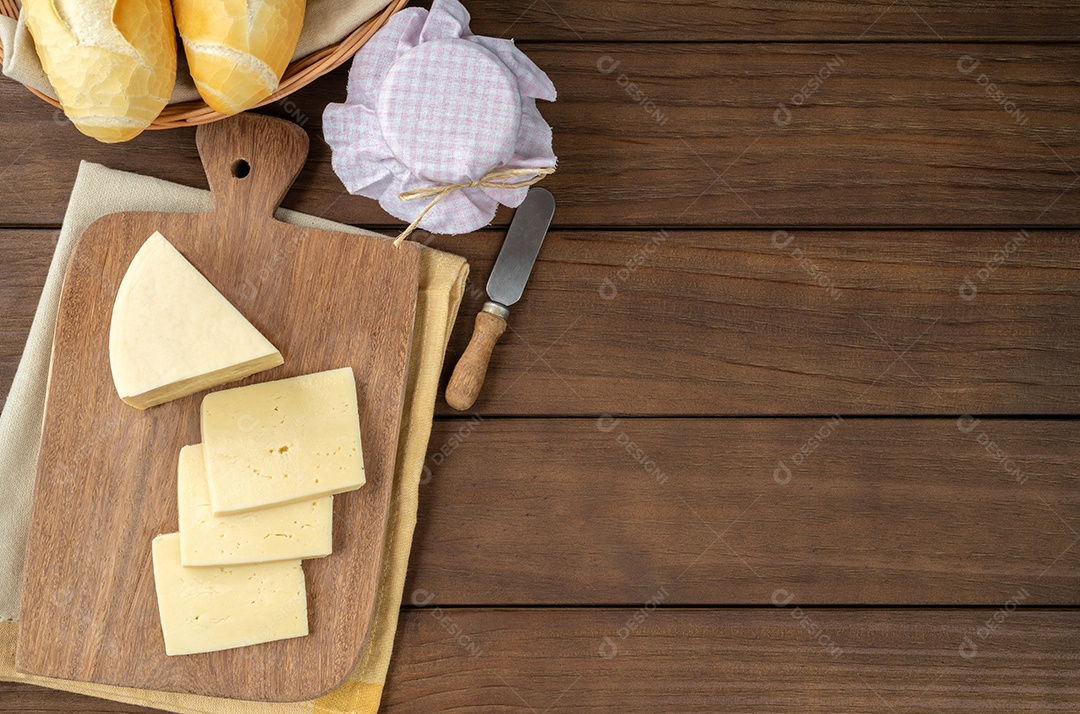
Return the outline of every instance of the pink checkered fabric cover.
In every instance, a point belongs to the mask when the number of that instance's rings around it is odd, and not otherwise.
[[[556,90],[546,75],[508,40],[473,35],[469,30],[469,14],[457,0],[434,0],[431,11],[413,7],[397,13],[355,56],[349,76],[347,101],[342,104],[329,104],[324,113],[324,135],[332,150],[333,168],[350,193],[377,199],[386,212],[409,223],[419,215],[429,200],[401,201],[398,194],[421,187],[475,181],[494,169],[555,167],[551,130],[536,107],[536,98],[555,101]],[[435,233],[454,234],[470,232],[490,223],[499,203],[516,208],[525,197],[527,189],[476,188],[463,188],[445,196],[424,218],[419,227]]]

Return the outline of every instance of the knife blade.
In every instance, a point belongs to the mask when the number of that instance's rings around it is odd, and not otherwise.
[[[545,188],[532,187],[516,211],[487,283],[488,300],[476,318],[473,334],[467,347],[458,362],[446,389],[446,402],[459,411],[468,409],[475,403],[483,384],[493,348],[506,329],[511,306],[520,300],[553,216],[555,205],[554,197]]]

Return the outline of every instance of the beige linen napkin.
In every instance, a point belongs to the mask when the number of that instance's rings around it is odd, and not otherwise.
[[[308,0],[304,23],[293,60],[299,59],[338,42],[386,6],[390,0]],[[54,93],[37,56],[32,39],[20,13],[19,21],[0,15],[0,46],[3,50],[3,73],[10,78],[54,97]],[[180,50],[177,82],[169,103],[197,100],[199,96],[187,69],[184,53]]]
[[[151,691],[22,675],[14,671],[17,622],[22,566],[40,434],[53,331],[63,277],[75,238],[93,221],[106,214],[123,211],[201,212],[211,208],[209,192],[83,162],[74,186],[54,257],[20,365],[0,420],[0,540],[0,621],[0,647],[0,680],[18,681],[187,714],[370,714],[377,711],[391,654],[416,516],[419,483],[431,428],[437,386],[447,342],[459,307],[469,267],[463,258],[422,246],[414,334],[382,572],[374,622],[367,649],[348,681],[335,691],[316,700],[282,704],[251,702]],[[359,234],[376,235],[361,229],[282,209],[277,218],[297,225]]]

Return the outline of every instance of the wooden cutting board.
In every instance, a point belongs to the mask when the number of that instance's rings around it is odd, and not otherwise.
[[[419,247],[412,242],[395,249],[390,240],[295,227],[275,220],[272,215],[308,157],[308,137],[302,129],[284,120],[247,114],[198,128],[197,143],[213,195],[214,210],[203,214],[118,213],[92,223],[75,245],[60,301],[27,553],[16,669],[37,675],[158,690],[269,701],[296,701],[316,697],[338,686],[355,666],[372,624],[397,449],[418,285]],[[200,442],[199,405],[205,392],[140,412],[124,404],[114,391],[109,364],[108,337],[114,297],[133,255],[157,229],[283,353],[284,365],[228,386],[271,380],[350,365],[356,374],[367,484],[360,490],[334,497],[333,555],[306,562],[310,634],[305,637],[214,653],[166,657],[158,614],[151,559],[151,538],[177,530],[176,467],[181,446]]]

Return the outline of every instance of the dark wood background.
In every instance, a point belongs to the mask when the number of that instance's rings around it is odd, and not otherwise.
[[[1070,0],[933,2],[928,0],[815,1],[469,0],[476,33],[511,37],[552,76],[561,96],[542,110],[553,126],[560,171],[544,183],[560,201],[554,226],[473,414],[437,408],[399,634],[383,711],[646,712],[1074,711],[1080,708],[1080,441],[1073,418],[1080,395],[1080,6]],[[0,383],[6,392],[23,345],[80,158],[193,185],[205,185],[190,129],[148,134],[117,148],[94,143],[9,80],[0,85]],[[268,111],[302,123],[314,136],[311,160],[285,205],[328,218],[388,230],[398,227],[372,201],[347,195],[330,169],[330,151],[318,138],[324,105],[345,98],[343,68]],[[474,273],[447,359],[451,366],[464,348],[509,211],[490,230],[431,242],[469,258]],[[135,708],[26,686],[0,684],[0,711],[133,712]]]

